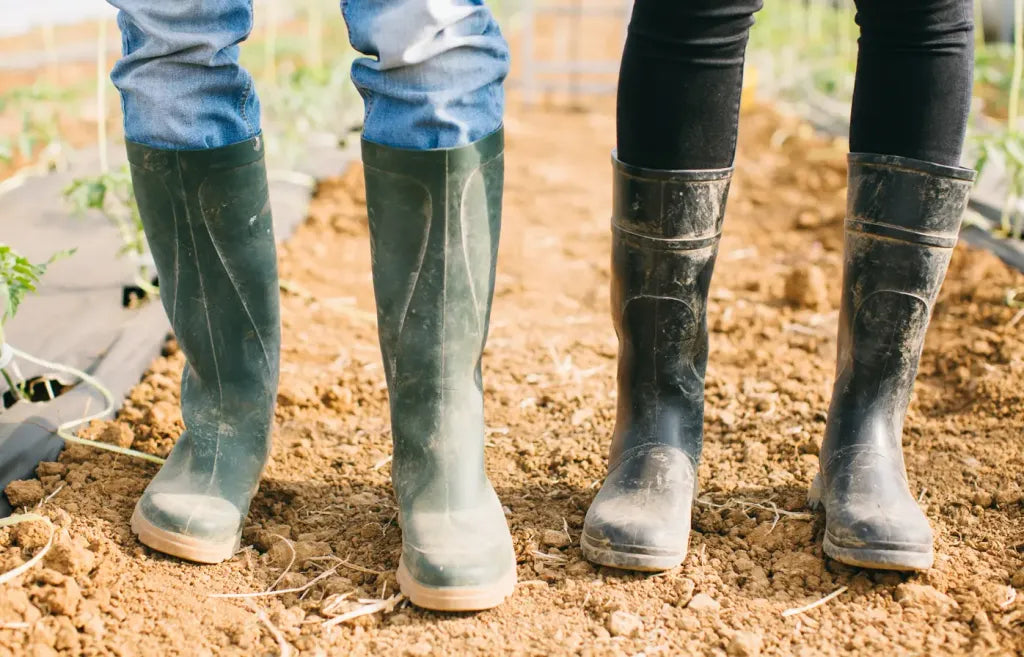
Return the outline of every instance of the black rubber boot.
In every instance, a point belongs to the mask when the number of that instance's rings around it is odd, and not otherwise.
[[[581,541],[584,557],[598,564],[631,570],[656,571],[675,567],[683,561],[688,549],[692,508],[703,439],[704,381],[708,352],[706,303],[723,221],[732,169],[693,171],[658,171],[634,167],[613,159],[614,173],[612,286],[612,315],[619,341],[617,421],[611,447],[608,476],[587,513]]]
[[[852,153],[849,158],[849,180],[844,282],[839,328],[837,371],[824,440],[819,457],[820,469],[809,494],[812,506],[823,505],[827,517],[823,551],[835,560],[855,566],[897,570],[925,570],[933,564],[932,530],[909,487],[902,452],[902,429],[932,308],[947,269],[974,177],[973,171],[894,156]]]
[[[423,151],[392,148],[363,140],[363,153],[380,339],[390,396],[393,445],[392,478],[399,507],[404,543],[397,576],[402,591],[417,606],[448,611],[484,609],[495,606],[512,593],[516,579],[516,561],[507,522],[484,467],[484,426],[481,358],[487,336],[500,228],[503,179],[503,136],[500,130],[466,147]]]
[[[197,562],[216,563],[231,557],[238,549],[242,526],[268,456],[278,375],[280,335],[276,257],[261,136],[228,147],[191,151],[170,151],[129,143],[127,147],[136,197],[159,278],[161,299],[187,363],[182,377],[181,404],[186,429],[136,506],[131,525],[143,543],[160,551]]]

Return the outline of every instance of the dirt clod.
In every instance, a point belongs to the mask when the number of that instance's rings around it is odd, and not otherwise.
[[[698,613],[703,612],[716,612],[720,610],[721,604],[708,594],[703,592],[695,594],[687,605],[687,608]]]
[[[623,610],[615,610],[610,614],[607,625],[607,628],[610,634],[615,637],[627,637],[639,635],[643,630],[643,622],[640,617]]]
[[[130,447],[134,441],[135,437],[132,428],[124,423],[117,422],[107,424],[103,431],[98,436],[98,441],[126,448]]]
[[[40,501],[46,494],[42,484],[38,479],[28,480],[14,481],[8,484],[4,491],[12,507],[17,508],[31,506]]]
[[[738,631],[734,635],[727,648],[727,654],[731,657],[758,657],[760,654],[763,640],[761,635],[753,632],[743,631]]]
[[[785,281],[784,293],[787,301],[797,307],[817,310],[826,309],[829,305],[827,279],[822,269],[815,265],[798,265],[791,270]]]
[[[570,537],[563,531],[559,530],[547,529],[542,532],[541,539],[541,543],[546,546],[558,548],[562,548],[568,546],[571,541]]]
[[[897,586],[894,597],[904,608],[921,610],[928,613],[944,613],[957,606],[956,601],[948,595],[929,585],[913,582],[905,582]]]

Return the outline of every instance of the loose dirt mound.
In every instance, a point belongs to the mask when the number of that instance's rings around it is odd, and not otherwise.
[[[746,112],[734,190],[710,304],[712,355],[707,384],[707,441],[690,558],[679,570],[648,577],[595,568],[581,560],[578,539],[583,517],[602,477],[613,418],[616,343],[608,318],[609,152],[614,133],[611,107],[601,106],[584,113],[515,110],[509,118],[507,209],[491,337],[485,362],[489,431],[488,467],[507,510],[516,544],[521,585],[504,607],[480,614],[442,615],[399,606],[325,629],[321,621],[394,594],[400,539],[389,481],[386,391],[376,343],[360,171],[323,184],[309,221],[281,251],[285,345],[274,454],[244,536],[251,547],[223,565],[195,567],[139,546],[128,528],[131,509],[155,467],[74,447],[39,469],[40,483],[17,489],[22,501],[59,490],[42,508],[59,530],[45,563],[4,587],[0,609],[0,655],[255,655],[279,651],[270,627],[301,654],[660,655],[681,654],[1005,654],[1024,649],[1024,596],[1014,601],[1011,585],[1024,589],[1024,324],[1013,325],[1003,294],[1024,281],[986,253],[959,249],[937,310],[905,434],[910,479],[937,531],[937,566],[919,577],[865,572],[822,560],[822,519],[804,508],[831,386],[841,259],[845,144],[816,138],[806,127],[760,107]],[[181,426],[175,403],[181,355],[170,352],[134,392],[115,429],[96,425],[92,433],[163,455]],[[47,530],[37,523],[0,531],[0,571],[24,562],[46,542]],[[210,594],[301,588],[332,567],[337,569],[299,593],[244,599],[208,598]],[[785,618],[782,611],[808,604],[842,587],[846,591],[817,609]]]

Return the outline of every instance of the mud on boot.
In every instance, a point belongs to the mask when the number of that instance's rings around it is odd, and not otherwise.
[[[816,476],[809,495],[810,505],[823,507],[827,519],[822,549],[833,559],[853,566],[898,570],[925,570],[933,564],[933,539],[931,529],[908,484],[902,450],[902,429],[931,313],[955,244],[975,172],[896,156],[852,153],[849,157],[849,181],[843,293],[839,323],[837,373]]]
[[[484,426],[481,358],[487,336],[500,228],[503,178],[503,136],[500,130],[466,147],[425,151],[392,148],[364,140],[363,153],[379,333],[389,391],[394,452],[392,478],[398,503],[403,545],[397,576],[402,591],[416,606],[445,611],[479,610],[496,606],[514,590],[517,563],[505,515],[484,470]]]
[[[261,136],[223,148],[189,151],[162,150],[128,142],[128,157],[139,209],[159,277],[161,299],[187,362],[182,377],[181,402],[185,431],[135,507],[130,526],[142,542],[156,550],[196,562],[215,563],[231,557],[238,548],[242,527],[268,456],[278,375],[280,338],[277,264]]]
[[[706,303],[723,221],[732,169],[693,171],[663,171],[638,168],[613,159],[614,173],[612,287],[612,315],[619,341],[617,418],[610,452],[608,474],[586,515],[581,541],[584,557],[597,564],[631,570],[654,571],[669,569],[681,564],[687,553],[698,466],[703,440],[704,381],[708,352]]]

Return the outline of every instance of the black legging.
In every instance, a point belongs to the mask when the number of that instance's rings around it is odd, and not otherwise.
[[[762,7],[762,0],[636,0],[621,66],[618,101],[618,158],[627,163],[652,169],[706,169],[730,166],[734,158],[745,49],[754,13]],[[855,89],[851,117],[850,143],[851,151],[897,155],[948,165],[958,165],[965,134],[973,74],[973,14],[971,0],[857,0],[856,21],[861,30]]]

